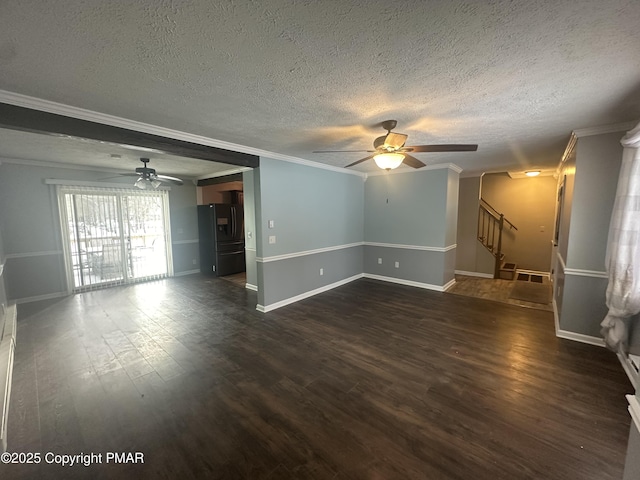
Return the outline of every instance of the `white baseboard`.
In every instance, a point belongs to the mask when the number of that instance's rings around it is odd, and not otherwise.
[[[263,313],[267,313],[276,309],[316,295],[330,290],[364,277],[362,273],[357,275],[353,276],[331,284],[288,298],[265,306],[260,304],[256,305],[257,310]]]
[[[448,290],[455,285],[456,281],[455,278],[454,278],[443,286],[443,291],[447,291]]]
[[[455,275],[460,275],[474,277],[493,279],[493,274],[478,272],[474,272],[459,270],[455,270]]]
[[[246,289],[258,292],[258,288],[257,286],[252,284],[246,283],[245,286]]]
[[[363,277],[378,280],[410,286],[436,291],[443,292],[448,288],[453,285],[454,280],[450,282],[443,286],[439,285],[425,283],[409,280],[391,277],[389,277],[364,273]]]
[[[22,298],[13,300],[14,304],[21,304],[33,302],[38,301],[46,300],[63,297],[70,295],[69,293],[65,292],[56,292],[58,293],[47,294],[29,297]]]
[[[557,308],[557,304],[555,298],[554,292],[552,290],[552,295],[554,295],[552,299],[552,303],[554,318],[555,329],[556,335],[559,330],[559,313]]]
[[[596,346],[605,347],[604,340],[601,338],[563,330],[556,330],[556,336],[560,338],[571,340]]]
[[[174,271],[174,277],[177,277],[189,275],[200,273],[200,270],[198,269],[194,269],[196,270],[192,270],[184,271],[176,273]]]

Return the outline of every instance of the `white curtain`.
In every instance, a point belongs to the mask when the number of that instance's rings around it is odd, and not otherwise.
[[[617,352],[624,351],[628,338],[628,325],[629,319],[640,312],[640,123],[635,128],[627,133],[621,142],[623,146],[623,156],[609,233],[606,262],[609,281],[606,293],[606,303],[609,310],[607,315],[601,323],[603,337],[608,347]]]

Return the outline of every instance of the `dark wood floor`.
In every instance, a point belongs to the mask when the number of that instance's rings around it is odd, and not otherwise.
[[[64,454],[99,453],[116,452],[143,452],[144,464],[61,467],[54,465],[0,465],[0,478],[84,478],[365,479],[533,479],[621,479],[630,420],[624,395],[633,391],[614,355],[605,349],[555,338],[551,313],[364,279],[267,314],[255,312],[256,294],[224,281],[195,276],[109,289],[68,297],[39,311],[33,306],[19,310],[18,336],[9,427],[9,451]]]

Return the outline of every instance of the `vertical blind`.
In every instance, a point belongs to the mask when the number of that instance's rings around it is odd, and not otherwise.
[[[58,185],[57,191],[64,251],[69,289],[76,292],[109,286],[161,278],[172,274],[172,265],[168,197],[168,192],[164,190],[144,191],[127,189],[69,186]]]

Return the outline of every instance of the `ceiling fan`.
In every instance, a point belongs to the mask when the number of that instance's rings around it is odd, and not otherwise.
[[[167,183],[175,185],[183,185],[183,181],[179,178],[157,174],[155,169],[148,167],[149,158],[140,158],[140,160],[144,166],[136,168],[134,173],[120,174],[124,176],[139,176],[134,185],[143,190],[150,190],[158,188],[163,183]]]
[[[392,132],[397,124],[397,120],[386,120],[381,123],[382,127],[387,130],[387,134],[376,138],[373,143],[374,150],[363,150],[315,151],[312,153],[368,152],[372,154],[346,166],[345,168],[351,167],[371,159],[373,159],[379,167],[386,170],[390,170],[399,167],[403,162],[407,165],[414,168],[420,168],[427,165],[411,155],[412,153],[433,152],[450,152],[477,151],[478,144],[450,144],[428,145],[404,146],[408,135]]]

